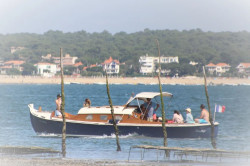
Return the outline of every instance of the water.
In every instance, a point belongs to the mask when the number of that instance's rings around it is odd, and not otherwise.
[[[54,110],[56,96],[60,91],[60,85],[0,85],[0,142],[0,146],[39,146],[52,148],[61,151],[61,138],[51,135],[36,135],[31,126],[29,114],[28,104],[33,103],[37,109],[41,105],[43,110]],[[209,86],[208,88],[212,110],[215,103],[225,105],[226,109],[225,113],[216,113],[216,121],[220,122],[219,133],[217,139],[217,148],[221,149],[241,151],[250,151],[250,132],[249,128],[250,124],[250,86]],[[116,152],[116,145],[115,136],[78,137],[68,137],[66,141],[67,158],[88,159],[112,159],[127,160],[130,146],[137,145],[155,145],[159,146],[163,144],[163,138],[152,138],[135,135],[120,136],[121,152]],[[167,118],[171,119],[174,109],[180,110],[185,118],[184,109],[189,106],[192,110],[193,117],[199,117],[200,113],[199,107],[202,102],[207,106],[204,88],[203,86],[164,85],[163,90],[174,94],[174,98],[170,101],[166,101],[165,106],[167,110]],[[75,114],[83,104],[85,98],[90,98],[93,106],[108,105],[108,102],[105,85],[65,85],[66,104],[65,108],[67,112]],[[114,105],[121,105],[125,104],[132,92],[136,93],[144,91],[159,91],[157,85],[110,85],[111,96]],[[212,148],[210,139],[168,139],[168,146],[175,147]]]

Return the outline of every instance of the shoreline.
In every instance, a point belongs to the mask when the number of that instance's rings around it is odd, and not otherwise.
[[[50,77],[52,78],[37,76],[11,76],[1,75],[0,78],[0,84],[58,84],[62,83],[60,77]],[[151,85],[158,84],[158,80],[157,77],[110,77],[109,80],[109,84],[128,84],[135,85],[140,84]],[[202,77],[189,77],[171,78],[161,77],[161,83],[165,85],[204,85],[204,78]],[[210,85],[250,85],[250,79],[248,78],[214,78],[208,77],[207,80],[207,84]],[[67,84],[106,84],[106,78],[104,77],[64,77],[64,83]]]

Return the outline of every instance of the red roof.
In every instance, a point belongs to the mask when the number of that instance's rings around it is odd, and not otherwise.
[[[226,66],[230,67],[230,65],[225,63],[219,63],[215,66],[221,66],[222,67]]]
[[[243,68],[250,68],[250,63],[240,63],[239,66],[243,66]]]
[[[208,63],[210,64],[206,65],[206,67],[216,67],[216,65],[212,63]]]
[[[20,65],[26,62],[24,61],[13,60],[5,62],[5,64],[9,64]]]
[[[108,64],[114,61],[115,63],[119,64],[119,61],[117,60],[113,60],[111,56],[110,57],[110,58],[106,60],[105,60],[103,64]]]
[[[77,62],[79,63],[75,63],[74,66],[77,67],[83,65],[82,62]]]
[[[83,70],[87,70],[85,69],[95,67],[98,66],[96,64],[92,64],[92,65],[84,67],[83,66]]]
[[[219,63],[215,65],[216,64],[210,63],[207,65],[205,66],[208,67],[218,67],[216,66],[225,67],[230,67],[230,65],[225,63]]]

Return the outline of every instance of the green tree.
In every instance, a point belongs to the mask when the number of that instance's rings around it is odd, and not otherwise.
[[[35,73],[36,69],[36,68],[33,64],[27,63],[26,63],[22,65],[23,68],[22,75],[33,75]]]

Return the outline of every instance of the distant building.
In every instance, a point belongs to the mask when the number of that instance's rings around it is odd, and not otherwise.
[[[75,65],[77,59],[79,58],[77,57],[71,57],[70,54],[65,54],[64,58],[63,56],[62,58],[64,67],[65,66],[74,66],[74,63]],[[54,63],[58,65],[60,65],[60,57],[54,57],[50,54],[45,55],[47,56],[42,56],[42,59],[45,61],[51,61],[52,59],[53,63]]]
[[[112,57],[110,57],[110,58],[106,60],[102,63],[103,68],[103,72],[104,71],[108,72],[106,73],[111,75],[113,74],[117,74],[119,73],[120,63],[118,60],[112,59]]]
[[[190,61],[189,64],[193,66],[198,65],[198,62],[192,61]]]
[[[51,77],[55,75],[57,71],[57,66],[58,65],[49,63],[43,62],[39,62],[41,63],[38,63],[34,65],[37,69],[37,74],[43,76],[47,77]]]
[[[141,56],[139,59],[140,67],[140,73],[142,73],[144,75],[150,74],[154,72],[159,69],[156,69],[156,64],[158,64],[159,62],[159,57],[155,57],[149,56],[148,55],[147,53],[145,56]],[[175,63],[179,63],[179,61],[178,57],[169,57],[161,56],[160,59],[160,63]],[[166,73],[168,72],[170,71],[166,71]]]
[[[16,53],[14,52],[19,51],[25,49],[25,47],[16,47],[12,46],[10,49],[11,54]]]
[[[243,73],[249,75],[250,75],[250,63],[241,63],[236,67],[239,73]]]
[[[23,65],[25,62],[26,61],[14,60],[10,60],[12,61],[7,61],[2,63],[0,67],[0,73],[2,74],[6,74],[8,70],[13,69],[17,69],[19,71],[23,71],[22,63]]]
[[[205,67],[210,74],[217,73],[215,74],[220,76],[221,74],[226,72],[230,70],[231,66],[229,64],[223,63],[219,63],[215,65],[216,64],[210,63],[209,64],[205,66]]]

